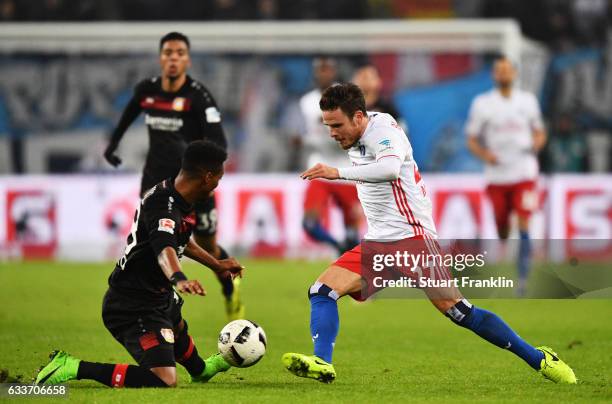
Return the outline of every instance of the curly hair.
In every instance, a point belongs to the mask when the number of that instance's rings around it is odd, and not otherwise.
[[[323,93],[319,103],[320,109],[323,111],[332,111],[338,108],[350,118],[352,119],[354,115],[357,111],[361,111],[365,115],[366,113],[365,98],[360,88],[356,85],[352,83],[342,83],[338,84],[335,84],[327,88]]]

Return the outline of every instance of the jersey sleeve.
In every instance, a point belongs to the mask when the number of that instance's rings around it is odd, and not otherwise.
[[[386,158],[374,163],[358,166],[338,168],[338,171],[340,178],[348,180],[377,183],[382,182],[393,181],[399,177],[402,161],[395,158]]]
[[[394,157],[402,161],[407,154],[406,145],[407,143],[404,135],[400,128],[386,125],[381,125],[381,126],[372,130],[364,140],[364,144],[367,150],[375,156],[376,161],[386,158]]]
[[[199,129],[201,133],[202,139],[207,139],[224,148],[227,148],[227,140],[223,128],[221,114],[214,98],[210,92],[203,86],[199,84],[197,85],[194,99],[193,110],[196,115],[196,119],[199,124]]]
[[[177,237],[178,227],[181,223],[181,217],[179,212],[176,208],[169,210],[170,205],[167,197],[154,195],[144,201],[143,210],[145,223],[149,237],[149,242],[156,257],[160,254],[163,249],[167,247],[173,247],[176,251],[178,246]]]
[[[536,97],[532,93],[529,96],[529,124],[532,130],[540,130],[544,129],[544,124],[542,118],[540,107],[539,103]]]
[[[147,80],[143,80],[134,89],[133,95],[124,109],[117,125],[111,135],[110,144],[116,147],[127,130],[128,128],[138,116],[141,112],[140,99]]]
[[[476,97],[473,101],[470,107],[468,118],[466,122],[465,129],[466,134],[470,137],[474,137],[479,136],[482,132],[484,128],[486,121],[486,116],[481,97]]]

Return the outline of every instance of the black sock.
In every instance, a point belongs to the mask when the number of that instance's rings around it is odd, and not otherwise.
[[[113,373],[116,365],[115,364],[97,363],[93,362],[81,361],[78,370],[77,375],[77,379],[86,379],[95,380],[99,382],[108,386],[111,386],[111,382]]]
[[[167,387],[166,383],[161,380],[152,372],[148,369],[138,366],[123,364],[111,364],[80,361],[79,368],[77,374],[77,379],[85,379],[94,380],[111,387]]]
[[[187,324],[185,321],[183,330],[179,332],[174,345],[174,351],[176,360],[186,369],[191,376],[198,376],[203,373],[205,366],[204,360],[200,357],[193,341],[192,337],[188,335],[187,328]]]
[[[168,387],[168,385],[150,370],[140,366],[129,365],[125,373],[124,380],[124,387]]]

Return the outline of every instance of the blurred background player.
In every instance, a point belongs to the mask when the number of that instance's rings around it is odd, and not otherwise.
[[[142,196],[148,189],[166,178],[176,176],[179,170],[183,153],[189,143],[196,140],[207,139],[227,150],[227,142],[221,122],[221,116],[214,98],[205,86],[187,75],[187,71],[191,65],[189,40],[183,33],[171,32],[161,38],[159,46],[159,60],[161,68],[161,76],[143,80],[135,88],[133,96],[124,110],[119,122],[104,153],[106,160],[116,168],[122,161],[115,153],[121,139],[128,128],[141,112],[145,111],[145,120],[149,133],[149,148],[142,176],[140,196]],[[210,197],[197,203],[195,207],[197,224],[193,234],[197,243],[218,259],[229,258],[227,253],[216,241],[217,215],[214,193]],[[244,306],[240,300],[238,286],[240,281],[223,274],[217,274],[225,297],[226,311],[229,320],[244,317]]]
[[[329,244],[341,253],[353,247],[359,243],[359,230],[362,214],[354,184],[347,182],[332,182],[322,179],[309,182],[305,193],[303,227],[305,231],[312,239]],[[324,162],[331,165],[346,165],[348,160],[346,155],[329,136],[326,128],[321,121],[319,102],[323,90],[335,83],[337,76],[337,68],[336,61],[328,57],[318,57],[313,60],[313,69],[316,88],[302,96],[299,102],[299,108],[302,116],[304,127],[304,132],[301,138],[303,153],[307,158],[306,166],[310,167],[317,162]],[[335,239],[323,225],[323,219],[331,200],[334,202],[342,212],[345,229],[345,241],[340,241]]]
[[[374,65],[368,64],[357,69],[354,74],[351,81],[361,89],[364,95],[366,104],[366,110],[369,111],[388,113],[399,123],[399,113],[392,103],[384,99],[381,94],[383,83],[378,70]]]
[[[317,164],[301,174],[302,179],[311,180],[322,178],[332,180],[345,179],[357,182],[360,200],[367,218],[368,230],[363,239],[383,242],[412,241],[399,247],[416,256],[426,250],[431,254],[439,254],[436,227],[433,220],[431,201],[422,190],[424,186],[409,141],[395,120],[388,114],[366,112],[364,96],[356,85],[348,83],[330,87],[323,93],[320,103],[324,123],[329,127],[330,135],[348,154],[353,165],[340,167]],[[337,300],[346,295],[361,301],[376,292],[374,282],[368,283],[364,278],[362,259],[362,244],[342,255],[321,274],[308,291],[311,309],[310,327],[315,354],[285,353],[282,360],[287,369],[296,376],[310,378],[327,383],[333,382],[337,376],[331,361],[339,326]],[[472,331],[480,337],[502,349],[506,349],[523,359],[527,364],[547,378],[557,383],[576,384],[576,378],[571,368],[566,364],[548,347],[533,347],[520,337],[496,314],[473,305],[452,286],[442,295],[431,287],[423,289],[434,306],[454,323]],[[450,279],[450,273],[436,267],[430,279]]]
[[[519,247],[517,264],[519,275],[519,296],[525,293],[525,283],[529,274],[531,250],[529,235],[529,220],[531,213],[538,207],[538,196],[536,190],[536,182],[539,170],[537,154],[545,145],[547,136],[542,120],[538,101],[533,94],[513,87],[516,71],[511,61],[503,56],[495,61],[493,71],[496,88],[478,96],[473,100],[466,125],[467,145],[471,152],[485,163],[486,191],[493,205],[496,225],[500,239],[505,240],[510,236],[510,215],[514,211],[518,217]]]
[[[191,142],[185,152],[181,168],[176,177],[164,180],[145,193],[135,215],[132,231],[128,236],[124,255],[117,263],[108,280],[109,287],[103,299],[102,316],[105,326],[117,341],[125,347],[138,365],[87,362],[77,359],[63,351],[56,351],[51,354],[50,361],[37,375],[35,383],[53,385],[76,379],[94,380],[111,387],[173,387],[177,385],[176,362],[180,363],[190,374],[192,382],[206,382],[217,373],[225,371],[231,366],[217,353],[204,361],[199,355],[181,312],[183,300],[175,291],[204,296],[205,292],[198,280],[189,280],[184,273],[179,260],[184,255],[211,269],[216,273],[227,273],[232,276],[241,274],[243,268],[234,258],[218,260],[195,243],[191,235],[196,222],[193,207],[197,201],[205,200],[217,186],[224,173],[223,165],[228,155],[224,149],[209,141]]]

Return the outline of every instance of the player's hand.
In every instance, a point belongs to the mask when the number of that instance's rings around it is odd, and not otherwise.
[[[483,156],[483,158],[484,162],[491,165],[497,165],[499,161],[498,160],[496,155],[491,152],[492,151],[486,150]]]
[[[219,265],[216,271],[218,273],[229,272],[233,278],[237,276],[242,277],[245,268],[234,258],[230,256],[230,258],[219,260]]]
[[[339,173],[337,168],[332,167],[319,163],[309,169],[300,174],[301,179],[311,180],[319,178],[334,180],[340,178]]]
[[[104,157],[108,163],[115,167],[119,166],[122,162],[122,161],[115,153],[116,148],[111,145],[109,145],[104,152]]]
[[[184,280],[176,282],[176,289],[182,293],[193,294],[202,296],[206,296],[206,292],[198,280]]]

